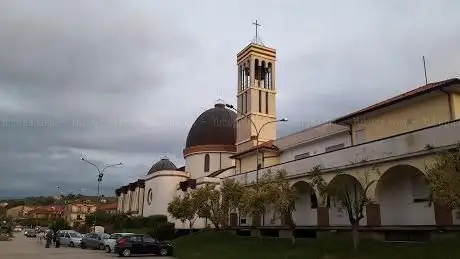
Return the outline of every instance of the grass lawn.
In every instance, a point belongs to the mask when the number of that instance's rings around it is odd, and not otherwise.
[[[387,243],[365,239],[361,240],[359,251],[356,254],[353,250],[351,238],[346,235],[323,237],[319,239],[298,239],[295,245],[291,245],[290,240],[278,239],[261,239],[258,243],[256,238],[248,237],[241,237],[231,233],[223,232],[218,233],[214,232],[201,232],[182,237],[174,240],[175,250],[175,256],[181,259],[308,259],[312,258],[317,259],[455,259],[460,258],[460,239],[448,239],[427,243],[413,244],[403,243],[405,244]]]

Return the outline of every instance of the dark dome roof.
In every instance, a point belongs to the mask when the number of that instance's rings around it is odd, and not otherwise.
[[[204,112],[199,116],[190,129],[186,142],[186,148],[203,145],[235,145],[236,139],[236,128],[235,126],[236,114],[233,110],[226,109],[224,104],[218,103],[215,107]]]
[[[147,174],[148,175],[152,174],[159,171],[168,170],[177,170],[177,168],[174,164],[174,163],[170,161],[166,156],[165,158],[163,158],[159,161],[153,165]]]

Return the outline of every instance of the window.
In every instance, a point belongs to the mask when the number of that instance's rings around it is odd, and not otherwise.
[[[209,172],[210,168],[210,155],[208,154],[206,154],[204,158],[204,172]]]
[[[248,103],[247,92],[245,92],[244,95],[244,105],[245,109],[244,109],[245,111],[245,115],[248,111]]]
[[[142,237],[140,236],[130,236],[129,239],[130,241],[135,242],[142,242]]]
[[[269,100],[268,96],[269,98],[269,94],[267,91],[266,93],[265,108],[265,113],[268,114],[269,112],[268,107]]]
[[[311,204],[311,208],[318,208],[318,202],[316,194],[315,195],[314,190],[311,190],[312,194],[310,196]]]
[[[341,144],[335,145],[334,145],[326,148],[325,151],[326,152],[330,152],[338,150],[344,148],[344,143]]]
[[[413,202],[416,203],[426,202],[429,201],[430,191],[427,182],[425,178],[419,175],[415,175],[411,177],[411,185],[413,197]]]
[[[365,133],[364,129],[360,129],[355,131],[354,142],[356,143],[354,143],[355,145],[360,144],[365,142]]]
[[[309,152],[305,152],[307,153],[298,154],[300,155],[295,155],[295,160],[300,159],[302,159],[310,156]]]
[[[240,224],[246,224],[247,222],[248,221],[244,218],[241,218],[240,220]]]
[[[156,242],[156,240],[149,236],[144,236],[144,242],[153,242],[151,243]]]
[[[259,106],[259,111],[261,114],[262,110],[262,99],[261,101],[262,97],[262,91],[259,90],[259,96],[258,100],[259,104],[258,102]]]

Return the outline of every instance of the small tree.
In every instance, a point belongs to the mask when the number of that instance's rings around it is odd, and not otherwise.
[[[63,219],[58,219],[54,221],[50,224],[50,229],[52,229],[54,231],[70,229],[70,225]]]
[[[216,230],[220,230],[221,224],[224,218],[224,215],[220,190],[216,189],[216,184],[207,184],[203,187],[197,188],[193,193],[192,197],[197,207],[197,215],[202,218],[205,218],[211,221],[214,226]]]
[[[290,185],[287,176],[287,172],[284,170],[278,170],[271,180],[271,181],[266,184],[266,188],[268,197],[267,199],[270,203],[273,210],[273,216],[272,220],[284,220],[286,225],[291,229],[292,233],[292,243],[295,244],[295,238],[294,234],[295,228],[295,224],[292,218],[292,213],[295,209],[295,202],[297,198],[297,193],[296,188]]]
[[[454,209],[460,207],[460,145],[449,151],[442,152],[436,156],[433,162],[426,165],[426,174],[428,179],[428,183],[431,191],[431,201],[444,206],[450,209]]]
[[[189,229],[192,229],[195,222],[197,218],[196,216],[197,210],[197,206],[191,194],[189,193],[185,193],[182,198],[178,195],[174,197],[172,201],[168,205],[167,209],[169,214],[173,217],[180,220],[181,222],[185,223],[185,221],[189,221]]]
[[[228,215],[232,212],[238,209],[242,201],[245,191],[245,187],[241,183],[237,182],[233,179],[225,179],[222,184],[220,190],[222,198],[222,206],[224,218],[223,223],[225,228],[228,223]]]
[[[367,169],[364,173],[364,177],[361,181],[363,185],[354,178],[339,171],[337,177],[344,177],[345,181],[338,181],[327,184],[322,177],[319,170],[315,170],[311,173],[313,174],[312,183],[319,191],[320,195],[322,195],[323,200],[328,200],[332,201],[333,205],[340,210],[345,210],[352,228],[352,233],[354,250],[357,251],[359,243],[359,233],[358,231],[360,222],[364,217],[364,207],[372,202],[368,194],[368,189],[377,181],[375,180],[369,181],[369,172]],[[378,171],[375,167],[370,170],[378,174]]]

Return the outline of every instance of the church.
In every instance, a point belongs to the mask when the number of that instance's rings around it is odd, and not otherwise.
[[[311,185],[312,171],[319,168],[327,184],[339,181],[350,181],[362,186],[365,173],[377,168],[368,177],[376,182],[368,191],[372,201],[365,209],[365,217],[360,223],[363,228],[387,228],[412,229],[416,227],[435,229],[458,226],[460,222],[456,212],[439,205],[429,203],[429,190],[425,175],[425,165],[439,152],[456,146],[460,141],[459,127],[460,117],[460,80],[456,78],[426,84],[407,92],[319,125],[280,138],[276,137],[277,125],[288,121],[276,117],[276,50],[256,41],[243,48],[236,56],[237,73],[236,78],[236,105],[220,103],[202,113],[190,128],[183,151],[186,166],[178,167],[166,157],[154,164],[144,177],[117,189],[119,211],[130,215],[145,216],[164,213],[179,229],[188,227],[168,216],[167,205],[176,194],[209,183],[219,183],[227,177],[246,184],[254,183],[268,170],[274,171],[283,169],[288,173],[289,181],[297,189],[298,197],[293,214],[293,219],[298,229],[337,229],[349,227],[348,217],[343,210],[321,200],[317,190]],[[273,222],[268,215],[258,219],[242,218],[230,224],[234,227],[245,227],[253,225],[270,228],[282,226],[281,221]],[[195,228],[203,228],[208,224],[204,220],[195,222]]]

